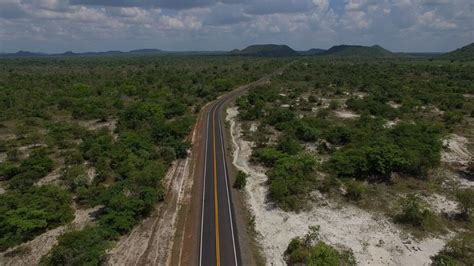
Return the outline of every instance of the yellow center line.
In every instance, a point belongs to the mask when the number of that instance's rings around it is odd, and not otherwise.
[[[214,173],[214,194],[215,224],[216,236],[215,240],[216,248],[216,266],[220,266],[220,248],[219,229],[218,208],[218,195],[217,188],[218,190],[217,183],[217,176],[216,155],[216,149],[215,128],[215,116],[213,113],[213,123],[212,121],[213,128],[212,132],[213,136],[213,151]]]

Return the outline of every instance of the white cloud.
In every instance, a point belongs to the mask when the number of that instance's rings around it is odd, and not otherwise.
[[[332,45],[343,43],[371,44],[378,43],[392,50],[429,51],[449,50],[473,41],[472,37],[474,16],[470,8],[471,0],[349,0],[333,11],[334,3],[327,0],[197,0],[140,0],[136,1],[126,0],[0,0],[0,50],[14,50],[23,49],[36,50],[44,48],[48,51],[61,51],[73,49],[120,49],[124,50],[151,46],[164,49],[224,49],[239,48],[245,44],[268,42],[286,43],[298,49],[317,47],[327,48]]]
[[[448,30],[457,28],[457,26],[455,23],[445,20],[442,18],[436,15],[435,11],[428,11],[421,15],[419,18],[420,23],[425,26],[431,28],[439,30]]]

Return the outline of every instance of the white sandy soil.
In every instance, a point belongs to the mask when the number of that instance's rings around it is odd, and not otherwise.
[[[249,131],[252,132],[256,132],[258,128],[258,127],[257,123],[254,122],[250,124],[250,126]]]
[[[233,163],[240,170],[249,174],[246,189],[247,201],[255,217],[255,228],[259,235],[258,240],[261,245],[268,265],[284,265],[283,254],[290,240],[296,236],[303,236],[308,230],[308,225],[321,225],[321,237],[329,243],[338,246],[352,249],[357,260],[360,265],[430,265],[430,257],[442,249],[445,243],[446,239],[429,238],[422,241],[416,241],[411,237],[404,233],[387,218],[382,216],[377,216],[350,205],[346,206],[341,206],[323,199],[309,211],[305,211],[297,214],[283,211],[272,207],[266,200],[267,191],[265,169],[249,164],[252,143],[242,139],[240,125],[236,120],[238,109],[234,107],[227,110],[227,119],[230,123],[233,142]]]
[[[388,104],[390,106],[393,108],[397,109],[401,107],[401,104],[396,103],[392,101],[389,101]]]
[[[368,94],[363,92],[357,92],[353,94],[355,96],[361,99],[362,99],[368,96]]]
[[[110,130],[112,133],[116,128],[116,126],[117,120],[113,119],[105,122],[101,122],[101,121],[97,119],[98,120],[79,121],[79,125],[86,128],[90,130],[96,130],[102,128],[106,128]]]
[[[395,126],[400,123],[400,121],[397,117],[395,120],[391,120],[386,122],[384,125],[385,128],[391,128]]]
[[[38,147],[45,147],[48,145],[44,144],[29,144],[31,145],[27,145],[19,147],[18,150],[21,152],[25,152],[31,149]]]
[[[467,138],[455,134],[451,134],[443,141],[443,145],[445,149],[442,153],[441,160],[446,163],[458,165],[463,166],[467,166],[469,162],[473,160],[473,157],[471,153],[468,149],[467,146],[469,142]]]
[[[459,212],[459,205],[457,201],[451,200],[447,198],[443,195],[437,194],[433,194],[428,197],[425,197],[426,202],[428,203],[433,211],[437,213],[444,213],[450,215],[451,215],[455,214]]]
[[[360,117],[360,115],[350,111],[346,110],[341,110],[337,111],[334,111],[335,115],[340,118],[348,119],[352,119]]]
[[[60,177],[60,168],[57,168],[52,171],[47,175],[36,182],[35,183],[36,186],[40,186],[50,184],[57,183]]]

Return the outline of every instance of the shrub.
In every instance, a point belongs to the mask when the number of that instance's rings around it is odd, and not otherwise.
[[[74,166],[66,167],[62,169],[61,178],[66,186],[68,187],[70,191],[76,191],[78,188],[87,186],[88,182],[89,182],[86,170],[84,166],[82,165],[72,165]]]
[[[433,229],[437,222],[436,217],[433,213],[429,208],[426,202],[416,195],[410,195],[401,201],[401,211],[397,216],[396,214],[395,220],[400,223],[407,224],[411,225],[418,228],[426,230],[429,229]]]
[[[52,249],[47,256],[43,257],[40,262],[40,265],[100,265],[104,262],[106,251],[111,245],[106,239],[105,232],[96,227],[87,227],[80,231],[76,231],[68,232],[59,237],[58,242]]]
[[[472,214],[472,210],[474,209],[474,188],[466,188],[468,189],[464,189],[457,191],[455,195],[462,209],[462,215],[465,219],[470,218]]]
[[[351,180],[346,183],[347,189],[347,194],[345,195],[349,200],[358,201],[362,199],[364,195],[367,191],[367,187],[362,183],[354,180]]]
[[[252,160],[263,163],[266,166],[273,166],[277,160],[286,156],[285,154],[280,151],[279,151],[274,148],[268,147],[269,148],[265,148],[255,149],[252,153]]]
[[[355,259],[351,250],[343,250],[341,251],[327,244],[319,239],[319,226],[310,226],[310,231],[303,238],[297,237],[291,240],[285,252],[285,259],[288,265],[302,265],[331,266],[352,265],[356,265]]]
[[[298,140],[291,136],[285,136],[281,138],[280,139],[278,143],[277,148],[277,149],[282,152],[290,155],[294,155],[299,153],[302,149],[302,148]]]
[[[246,180],[248,176],[247,174],[241,171],[238,171],[233,187],[237,189],[241,189],[245,188],[247,180],[246,182]]]
[[[48,157],[45,149],[40,149],[32,152],[28,158],[21,162],[20,166],[16,169],[10,169],[9,175],[12,175],[11,179],[9,182],[9,187],[12,189],[16,189],[24,191],[31,187],[37,180],[45,176],[52,170],[53,166],[53,161]]]
[[[331,110],[335,110],[338,109],[340,105],[338,101],[334,100],[333,99],[330,103],[328,108]]]
[[[85,161],[81,152],[77,150],[73,150],[71,151],[65,152],[63,155],[65,160],[65,164],[70,165],[78,165],[83,163]]]
[[[285,210],[300,210],[303,206],[310,191],[316,187],[315,179],[316,177],[314,172],[316,164],[316,160],[313,156],[306,154],[297,155],[288,157],[284,157],[276,161],[274,167],[267,173],[269,178],[270,188],[270,198],[281,208]]]
[[[392,172],[398,172],[419,177],[427,176],[428,170],[438,166],[440,162],[440,153],[441,149],[440,136],[440,131],[435,127],[423,125],[400,124],[388,132],[379,131],[376,135],[377,126],[368,124],[376,128],[372,129],[360,129],[352,135],[357,135],[357,140],[353,141],[339,150],[333,153],[327,165],[338,177],[349,177],[361,179],[371,179],[375,178],[388,181]]]
[[[443,250],[436,255],[432,257],[433,265],[439,266],[464,265],[474,265],[474,233],[470,232],[463,232],[447,243]]]

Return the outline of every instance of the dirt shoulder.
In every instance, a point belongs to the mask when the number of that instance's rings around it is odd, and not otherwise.
[[[200,206],[202,195],[202,178],[197,178],[202,172],[203,168],[203,151],[206,145],[203,141],[205,133],[206,117],[210,105],[206,105],[201,111],[198,117],[194,130],[194,134],[189,173],[188,179],[188,184],[184,193],[187,195],[180,203],[179,215],[172,253],[171,265],[195,265],[198,260],[199,238],[200,231],[199,228]]]
[[[240,191],[236,189],[232,188],[231,191],[233,199],[236,222],[237,226],[238,236],[243,265],[265,265],[265,259],[262,253],[261,247],[256,239],[257,235],[252,224],[254,217],[248,204],[247,204],[245,192],[244,190]],[[222,123],[224,125],[225,153],[227,165],[227,168],[229,172],[230,183],[233,184],[238,170],[233,163],[233,143],[229,124],[226,119],[226,110],[234,105],[233,101],[225,105],[223,109],[223,114],[221,115]]]
[[[164,180],[164,185],[168,191],[164,201],[157,205],[155,212],[151,216],[144,220],[128,235],[124,237],[119,241],[114,249],[109,252],[108,264],[111,265],[181,265],[180,261],[175,259],[180,257],[176,250],[177,242],[181,243],[181,238],[176,236],[182,236],[183,229],[186,219],[186,215],[183,215],[189,207],[190,197],[194,179],[194,172],[198,150],[199,141],[195,141],[201,138],[202,115],[206,107],[200,114],[194,128],[188,138],[194,145],[190,151],[190,155],[185,159],[175,161],[168,171]]]

